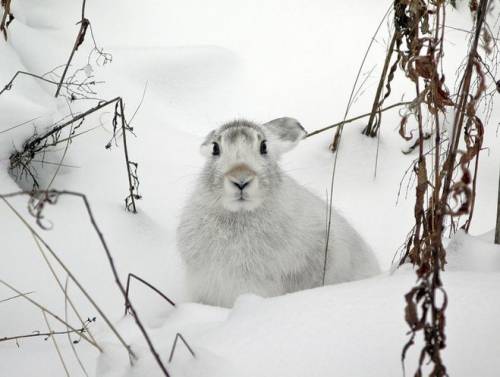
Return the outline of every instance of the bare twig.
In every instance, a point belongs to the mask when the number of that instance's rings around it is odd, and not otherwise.
[[[44,145],[40,145],[42,141],[48,139],[49,137],[58,133],[66,127],[75,123],[83,119],[93,113],[109,105],[121,100],[120,96],[113,99],[99,103],[98,105],[84,112],[73,117],[69,120],[57,126],[52,128],[45,133],[29,141],[29,142],[25,147],[26,151],[28,149],[34,153],[36,153],[47,147]]]
[[[137,106],[129,121],[128,122],[128,126],[131,127],[131,125],[135,117],[142,105],[145,97],[148,85],[148,82],[146,81],[141,98],[138,105]]]
[[[80,341],[79,340],[75,341],[74,342],[71,338],[71,334],[69,331],[67,334],[68,341],[75,357],[82,371],[85,375],[85,376],[89,377],[89,375],[80,358],[77,351],[76,350],[75,343]],[[69,276],[67,276],[65,281],[64,290],[64,297],[65,295],[64,305],[65,321],[68,322],[68,290]]]
[[[473,31],[467,30],[465,29],[452,26],[449,25],[445,25],[445,29],[446,28],[454,30],[464,32],[462,33],[472,34],[475,32]],[[500,39],[492,37],[492,39],[496,41],[500,41]]]
[[[388,8],[376,29],[365,52],[361,63],[357,73],[356,78],[352,87],[343,118],[343,122],[339,124],[332,142],[329,147],[332,152],[336,152],[334,158],[332,169],[330,184],[330,200],[328,204],[328,211],[327,232],[324,253],[324,258],[322,280],[322,285],[324,285],[326,276],[331,229],[332,214],[334,182],[336,174],[336,169],[339,153],[339,149],[343,128],[351,107],[359,78],[369,52],[377,34],[381,27],[385,19],[390,13],[392,9],[392,3]]]
[[[378,130],[378,126],[381,121],[381,111],[378,110],[382,105],[385,98],[380,102],[380,97],[382,93],[383,86],[386,78],[389,65],[392,56],[394,51],[395,42],[397,37],[395,33],[394,33],[391,39],[379,82],[372,106],[372,108],[368,122],[367,126],[363,129],[362,133],[368,136],[372,137],[376,136]],[[372,124],[375,120],[377,114],[379,118],[376,125]]]
[[[132,212],[135,213],[137,212],[135,200],[140,198],[140,196],[134,192],[136,187],[132,181],[133,177],[131,171],[131,163],[129,159],[128,152],[126,134],[127,126],[124,113],[123,101],[120,99],[119,103],[120,109],[120,113],[122,128],[123,145],[124,147],[125,159],[129,184],[129,196],[125,200],[125,204],[127,209],[132,208]],[[137,164],[134,165],[137,167]],[[130,203],[127,201],[130,200]]]
[[[370,113],[367,113],[348,119],[342,121],[320,129],[313,131],[309,133],[305,136],[307,138],[330,129],[341,126],[341,125],[353,122],[369,116],[371,115],[371,111]],[[379,110],[381,112],[383,112],[391,109],[396,107],[412,105],[413,101],[407,101],[405,102],[399,102],[388,106]]]
[[[12,126],[0,131],[0,134],[2,134],[10,131],[19,127],[23,126],[36,120],[40,118],[41,117],[37,117],[29,120],[16,125]]]
[[[43,81],[48,83],[57,85],[57,82],[51,80],[39,75],[34,74],[29,72],[21,71],[17,71],[13,76],[10,81],[6,84],[2,90],[0,90],[0,95],[1,95],[6,91],[11,90],[13,83],[18,76],[20,75],[24,75],[32,77]]]
[[[52,336],[49,337],[51,338],[55,348],[67,377],[71,376],[70,375],[63,357],[57,342],[56,338]],[[50,334],[54,333],[53,332],[47,317],[46,313],[42,309],[42,313],[48,329]]]
[[[80,335],[86,332],[87,328],[84,327],[79,329],[71,329],[63,331],[55,331],[49,330],[49,332],[45,332],[35,331],[29,334],[20,335],[16,336],[8,337],[4,337],[0,338],[0,342],[10,341],[29,338],[42,337],[46,340],[51,337],[55,335],[77,334]]]
[[[367,48],[365,51],[362,61],[359,68],[349,97],[344,116],[344,121],[346,119],[353,101],[354,95],[360,75],[366,60],[369,52],[382,25],[384,21],[390,13],[392,9],[392,4],[391,4],[384,15],[371,38]],[[331,151],[334,152],[338,149],[340,141],[343,128],[342,123],[337,130],[333,140],[330,146]],[[334,163],[334,172],[337,160],[337,154]],[[333,195],[330,196],[333,197]]]
[[[123,296],[128,302],[129,309],[134,317],[135,321],[147,343],[152,354],[163,373],[167,377],[169,377],[169,374],[145,329],[135,309],[130,300],[127,299],[125,289],[119,278],[111,253],[105,241],[102,233],[98,227],[90,207],[90,205],[85,195],[77,192],[61,191],[60,194],[67,194],[79,197],[83,200],[91,223],[100,240],[107,257],[117,285],[119,288]]]
[[[174,340],[171,350],[168,362],[170,363],[172,361],[176,348],[178,339],[182,339],[181,340],[184,344],[193,357],[196,358],[194,351],[192,349],[186,341],[182,335],[183,334],[177,333]]]
[[[496,228],[495,231],[495,244],[500,244],[500,177],[499,179],[498,193],[497,208]]]
[[[158,289],[148,282],[136,275],[132,273],[129,273],[127,279],[126,287],[125,292],[126,296],[125,301],[125,315],[127,314],[129,307],[129,294],[130,284],[132,279],[130,278],[133,278],[142,283],[151,289],[159,295],[164,299],[171,305],[175,307],[175,303],[170,299],[163,293]]]
[[[37,247],[39,251],[47,265],[51,273],[65,297],[65,303],[69,303],[73,311],[76,315],[82,326],[85,327],[85,322],[79,313],[79,312],[71,299],[67,295],[67,291],[63,286],[52,265],[44,252],[39,240],[34,233],[31,233]],[[97,344],[97,342],[91,331],[87,331],[90,338]]]
[[[13,291],[22,296],[28,301],[40,309],[48,314],[59,322],[67,327],[74,332],[78,332],[79,330],[71,326],[58,316],[45,307],[34,300],[23,294],[18,290],[9,284],[2,280],[0,280],[0,284],[2,284]],[[99,345],[93,342],[92,340],[82,333],[80,333],[82,338],[102,352],[102,350]]]
[[[85,12],[86,0],[82,0],[82,9],[81,20],[79,21],[80,27],[79,31],[76,38],[74,45],[72,49],[68,60],[66,64],[55,94],[56,99],[58,97],[62,86],[66,76],[68,70],[72,60],[75,53],[84,41],[86,32],[91,22],[85,17]]]
[[[27,295],[34,293],[34,291],[30,291],[32,292],[29,292],[18,294],[14,296],[4,299],[0,300],[0,304],[1,303],[15,299]]]
[[[31,77],[53,85],[58,85],[58,82],[46,78],[46,77],[28,72],[24,71],[17,71],[13,76],[9,82],[0,90],[0,96],[6,91],[11,90],[14,82],[18,76],[22,75]],[[77,88],[83,85],[94,85],[100,82],[90,81],[84,84],[75,82],[63,82],[64,86]]]

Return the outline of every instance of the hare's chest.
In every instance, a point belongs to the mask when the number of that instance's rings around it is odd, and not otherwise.
[[[247,281],[252,280],[280,281],[282,276],[302,268],[306,261],[305,256],[296,250],[305,250],[301,245],[297,245],[287,230],[269,226],[262,222],[252,222],[252,224],[234,224],[214,227],[210,232],[211,236],[210,241],[205,247],[206,253],[206,259],[203,263],[203,269],[211,265],[228,276],[233,277],[237,276]]]
[[[195,276],[193,283],[193,291],[198,292],[198,299],[204,302],[227,306],[231,305],[238,296],[250,292],[264,297],[284,294],[287,290],[283,278],[286,273],[281,265],[268,256],[271,251],[259,243],[249,242],[226,242],[220,239],[208,248],[203,263],[198,263],[195,271],[191,270],[191,276]]]

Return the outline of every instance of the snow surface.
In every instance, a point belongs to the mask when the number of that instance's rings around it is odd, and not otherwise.
[[[50,187],[85,192],[110,247],[122,279],[131,271],[153,283],[180,305],[174,309],[145,288],[135,285],[132,297],[164,361],[168,358],[175,334],[181,332],[197,354],[194,360],[180,344],[169,367],[173,376],[327,376],[402,376],[400,353],[407,338],[403,314],[403,296],[416,281],[409,267],[371,279],[265,299],[250,295],[242,296],[231,310],[192,304],[183,287],[183,269],[175,249],[175,227],[182,206],[203,162],[197,148],[204,135],[223,122],[240,116],[261,122],[281,116],[295,116],[309,132],[341,120],[352,85],[369,40],[390,2],[357,1],[193,1],[123,1],[119,3],[109,1],[87,1],[87,10],[98,44],[113,54],[113,63],[95,69],[96,79],[107,81],[98,88],[100,98],[124,97],[129,117],[138,105],[146,86],[144,101],[132,124],[138,138],[129,138],[131,159],[138,161],[142,195],[137,216],[123,211],[127,185],[121,142],[110,151],[103,148],[111,136],[111,109],[86,119],[86,128],[97,128],[71,143],[62,168]],[[397,134],[398,111],[384,113],[381,136],[377,141],[359,135],[364,122],[346,124],[336,173],[334,203],[370,242],[386,272],[412,223],[413,185],[406,196],[406,179],[396,205],[399,183],[415,156],[400,153],[406,145]],[[500,294],[500,251],[490,238],[458,234],[450,242],[448,271],[442,276],[449,296],[447,323],[448,346],[443,355],[451,376],[495,376],[500,368]],[[161,376],[130,316],[123,319],[123,301],[115,285],[107,261],[78,198],[61,197],[57,205],[46,209],[45,217],[53,223],[52,231],[39,231],[118,327],[140,358],[131,369],[126,355],[100,317],[91,328],[106,351],[101,355],[82,341],[76,347],[91,376]],[[42,74],[66,62],[77,31],[81,5],[79,1],[48,0],[42,5],[33,0],[15,0],[12,5],[16,20],[9,26],[7,43],[0,37],[0,83],[7,83],[18,69]],[[0,186],[2,194],[20,189],[8,172],[8,156],[34,133],[72,112],[83,111],[96,102],[55,100],[53,86],[20,76],[12,90],[0,96]],[[31,235],[4,204],[0,204],[1,253],[0,278],[16,287],[62,316],[65,302]],[[329,132],[305,140],[282,160],[283,169],[320,196],[326,197],[334,158],[327,148],[333,134]],[[66,375],[50,342],[39,338],[0,344],[0,377]],[[486,128],[486,150],[481,156],[476,206],[470,234],[480,235],[494,228],[499,162],[496,131],[500,113],[497,105]],[[20,298],[0,303],[0,337],[47,330],[40,311]],[[349,115],[364,114],[371,105],[388,39],[385,25],[371,50],[363,73],[367,80]],[[465,50],[464,33],[449,29],[445,65],[450,78]],[[71,283],[68,292],[85,319],[98,314]],[[72,376],[82,375],[65,337],[59,337],[59,343]],[[471,24],[466,9],[448,13],[449,24],[467,29]],[[398,101],[409,85],[398,75],[388,104]],[[54,165],[38,165],[39,178],[45,188],[55,173]],[[85,66],[90,46],[89,38],[77,53],[73,68]],[[9,200],[31,222],[24,197]],[[419,343],[408,353],[407,371],[413,372]],[[46,154],[47,161],[60,162],[64,147]],[[14,294],[0,286],[0,300]],[[36,120],[6,132],[8,128],[32,119]],[[375,158],[378,148],[378,162],[375,178]],[[51,320],[52,328],[62,329]]]

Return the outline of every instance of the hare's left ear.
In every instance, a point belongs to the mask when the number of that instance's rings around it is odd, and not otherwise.
[[[217,131],[213,130],[206,136],[203,142],[200,147],[200,151],[203,156],[208,157],[212,154],[214,138],[216,132]]]
[[[266,133],[270,135],[270,142],[275,150],[280,154],[287,152],[295,147],[301,139],[303,139],[307,134],[306,130],[302,126],[296,119],[285,117],[279,118],[266,123],[262,126],[266,132]]]

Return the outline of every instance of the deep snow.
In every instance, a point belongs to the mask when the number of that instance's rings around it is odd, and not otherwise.
[[[96,77],[107,81],[98,88],[100,97],[124,96],[129,115],[136,107],[147,84],[145,99],[133,122],[137,138],[130,138],[131,158],[139,162],[140,190],[144,197],[135,216],[122,209],[127,186],[121,145],[105,151],[111,132],[111,109],[86,120],[87,127],[100,127],[73,141],[63,162],[73,167],[62,168],[51,187],[85,192],[113,253],[122,278],[132,271],[156,285],[181,305],[174,310],[146,289],[136,285],[133,297],[163,358],[167,360],[174,334],[181,331],[198,355],[194,361],[180,344],[171,367],[174,376],[295,375],[401,375],[400,351],[407,338],[403,314],[403,296],[416,280],[409,268],[364,281],[327,287],[265,300],[251,295],[241,297],[232,311],[190,303],[183,286],[183,269],[175,250],[175,229],[180,210],[203,162],[197,148],[204,135],[222,122],[242,116],[261,122],[284,115],[298,118],[309,132],[342,119],[349,93],[364,51],[389,2],[273,1],[262,2],[238,1],[151,1],[140,3],[129,1],[88,1],[87,15],[92,23],[98,44],[114,55],[112,64],[95,68]],[[334,203],[359,230],[374,249],[384,270],[388,271],[393,257],[412,223],[413,188],[395,204],[400,180],[416,155],[402,155],[403,142],[397,134],[398,112],[385,113],[379,141],[359,135],[363,122],[346,125],[335,180]],[[498,249],[490,240],[459,234],[450,242],[449,269],[442,278],[451,299],[447,319],[448,346],[444,358],[451,376],[494,376],[500,368],[498,335],[500,262]],[[101,356],[82,341],[77,347],[91,376],[160,376],[130,318],[122,319],[123,304],[107,263],[79,199],[65,197],[45,212],[54,229],[41,233],[142,356],[134,369],[100,318],[92,328],[107,350]],[[78,28],[80,1],[50,0],[41,5],[32,0],[12,1],[16,19],[10,26],[8,43],[0,39],[0,86],[19,69],[41,74],[65,62]],[[69,113],[65,99],[53,100],[54,87],[22,77],[0,99],[0,186],[2,194],[20,189],[8,173],[8,156],[28,137]],[[35,291],[32,297],[58,313],[64,313],[64,299],[26,229],[2,203],[0,211],[1,249],[0,278],[23,291]],[[281,161],[284,169],[318,195],[326,197],[334,157],[326,150],[333,134],[329,132],[305,140]],[[51,344],[39,339],[0,343],[0,377],[65,375]],[[487,151],[482,154],[477,199],[471,234],[482,234],[494,228],[499,159],[496,131],[500,111],[495,107],[486,134]],[[0,303],[0,337],[47,329],[40,311],[21,299]],[[370,108],[388,36],[384,27],[371,52],[364,73],[376,66],[349,115],[362,114]],[[452,73],[465,48],[463,33],[449,29],[446,63]],[[69,292],[85,318],[97,314],[72,285]],[[470,19],[465,9],[448,13],[449,24],[468,29]],[[81,374],[64,336],[58,338],[72,375]],[[407,86],[400,76],[388,104],[398,101]],[[43,182],[49,182],[54,172],[53,165],[38,166]],[[85,65],[89,40],[78,52],[74,68]],[[10,201],[27,219],[26,198],[14,198]],[[417,347],[409,352],[407,370],[413,371]],[[71,103],[72,112],[83,111],[90,103]],[[47,154],[48,161],[59,162],[63,151]],[[2,131],[33,118],[39,119],[7,132]],[[374,160],[379,147],[378,173],[374,179]],[[14,294],[0,287],[0,300]]]

